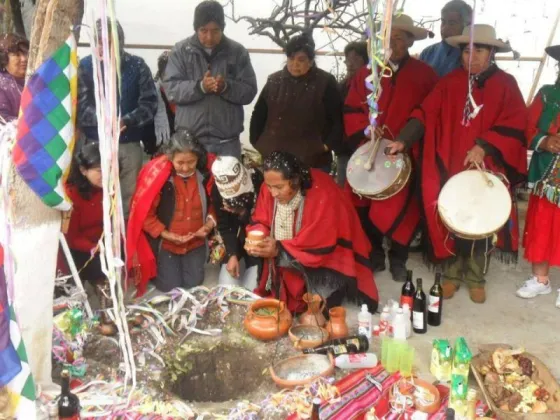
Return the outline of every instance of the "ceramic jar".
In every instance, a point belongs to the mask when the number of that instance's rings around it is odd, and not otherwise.
[[[285,306],[285,303],[275,299],[260,299],[251,304],[244,321],[244,326],[251,336],[260,340],[273,340],[284,336],[288,331],[292,324],[292,316]],[[269,312],[268,314],[262,312]]]
[[[334,307],[329,310],[329,315],[330,319],[328,323],[326,328],[328,332],[331,339],[342,338],[348,336],[348,327],[346,321],[346,311],[344,307]]]
[[[299,316],[299,323],[303,325],[310,325],[314,326],[323,327],[327,322],[323,314],[323,312],[326,303],[320,295],[316,294],[305,293],[303,296],[304,303],[305,301],[307,305],[307,311]]]

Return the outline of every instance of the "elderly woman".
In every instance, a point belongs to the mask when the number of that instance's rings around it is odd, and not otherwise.
[[[332,157],[331,149],[336,152],[341,145],[343,132],[342,113],[343,101],[335,78],[330,74],[318,68],[315,63],[315,45],[312,39],[304,34],[290,40],[286,47],[287,64],[284,69],[271,75],[262,91],[253,111],[250,128],[250,142],[265,158],[275,151],[286,151],[298,157],[307,165],[330,172]]]
[[[265,259],[259,285],[256,292],[262,296],[271,295],[286,302],[289,311],[300,312],[304,310],[303,294],[307,292],[318,293],[326,298],[327,308],[340,305],[345,296],[368,304],[370,312],[375,312],[378,305],[378,295],[370,259],[371,247],[362,229],[356,212],[344,193],[328,175],[319,170],[309,169],[294,156],[286,152],[273,152],[264,161],[264,185],[261,190],[248,232],[259,231],[265,234],[265,239],[256,244],[246,245],[249,253]]]
[[[524,129],[527,121],[527,111],[522,95],[514,78],[497,67],[494,60],[495,53],[512,51],[510,46],[497,38],[493,27],[486,25],[474,25],[474,46],[470,48],[470,27],[464,30],[463,35],[447,38],[449,44],[461,50],[463,67],[455,70],[439,81],[433,90],[412,114],[411,119],[401,131],[391,148],[392,152],[401,151],[423,138],[421,190],[424,210],[433,258],[440,262],[445,261],[446,269],[444,273],[443,296],[448,299],[454,296],[462,281],[467,284],[472,302],[483,303],[486,299],[484,276],[487,270],[488,252],[494,246],[489,240],[470,241],[454,237],[441,222],[436,209],[438,197],[442,187],[449,178],[475,164],[483,164],[492,171],[504,175],[512,188],[525,178],[527,167]],[[509,220],[499,234],[497,248],[504,253],[503,257],[516,258],[518,247],[517,209],[514,202]]]
[[[0,36],[0,117],[5,121],[0,121],[2,123],[17,119],[19,113],[21,96],[25,81],[28,59],[29,42],[24,38],[17,34],[5,34]]]
[[[560,216],[559,201],[560,176],[557,169],[560,155],[560,72],[555,84],[543,86],[529,108],[529,118],[526,132],[529,148],[534,151],[531,160],[529,171],[529,182],[533,189],[529,202],[529,206],[526,221],[524,238],[525,258],[532,263],[532,275],[517,292],[517,296],[528,299],[543,295],[550,294],[552,290],[549,275],[551,266],[560,266]],[[560,61],[560,45],[547,47],[546,52],[555,60]],[[556,303],[556,307],[560,308],[560,288]]]
[[[263,175],[259,170],[245,168],[237,158],[227,156],[217,157],[212,166],[212,173],[214,177],[211,193],[211,198],[217,214],[218,231],[223,239],[225,247],[225,258],[219,276],[219,284],[235,284],[253,290],[256,286],[257,274],[259,260],[247,254],[243,247],[245,240],[245,230],[255,207],[257,195],[263,182]],[[244,263],[244,270],[241,264]]]
[[[149,162],[142,170],[138,178],[137,188],[132,201],[127,236],[127,252],[129,269],[134,266],[139,267],[141,275],[137,281],[138,295],[143,295],[149,280],[156,278],[155,285],[160,291],[167,292],[176,287],[189,288],[201,285],[204,279],[204,266],[207,254],[206,238],[216,225],[214,212],[206,190],[206,151],[191,135],[184,131],[179,131],[172,137],[165,154]]]

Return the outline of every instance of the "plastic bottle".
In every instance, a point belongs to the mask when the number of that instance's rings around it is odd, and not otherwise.
[[[363,304],[360,312],[358,315],[358,333],[361,335],[365,335],[369,340],[372,336],[372,315],[368,312],[368,308],[366,304]]]
[[[396,313],[393,322],[393,337],[398,340],[406,341],[407,337],[407,333],[406,329],[407,321],[404,314],[403,310],[399,308]]]
[[[389,330],[391,315],[390,317],[389,307],[385,306],[381,314],[380,319],[380,335],[389,336]]]
[[[335,358],[335,366],[342,369],[356,369],[369,368],[377,366],[378,362],[377,356],[373,353],[360,353],[356,354],[347,354],[341,355]]]
[[[404,304],[403,307],[403,312],[407,321],[406,324],[406,338],[410,338],[412,334],[412,322],[411,320],[412,316],[411,312],[411,308],[408,304]]]

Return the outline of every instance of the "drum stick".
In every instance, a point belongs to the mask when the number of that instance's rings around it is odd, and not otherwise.
[[[372,150],[365,163],[364,167],[367,171],[371,171],[374,167],[374,161],[378,151],[380,143],[380,138],[376,139],[375,137],[374,130],[372,130],[372,134],[371,134],[373,145]]]
[[[486,171],[482,168],[480,164],[476,163],[475,164],[476,167],[483,177],[486,183],[489,187],[493,187],[493,183],[487,175]]]

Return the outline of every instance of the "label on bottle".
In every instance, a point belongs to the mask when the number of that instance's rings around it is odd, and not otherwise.
[[[363,321],[358,323],[358,334],[363,335],[364,335],[369,338],[371,338],[371,323],[366,321]]]
[[[401,307],[404,307],[405,304],[408,304],[410,309],[411,307],[412,309],[414,298],[411,296],[401,296],[400,303]]]
[[[441,302],[441,298],[437,296],[435,296],[429,295],[428,300],[429,304],[428,309],[429,312],[435,313],[439,313],[440,306]]]
[[[332,348],[333,353],[336,355],[342,354],[346,354],[347,352],[347,347],[344,345],[333,345]]]
[[[425,328],[424,319],[424,313],[415,311],[413,313],[413,328],[418,330],[422,330]]]
[[[361,347],[359,339],[355,338],[351,338],[353,339],[346,340],[346,344],[348,345],[352,345],[356,346],[357,349],[360,349]]]
[[[350,354],[348,355],[348,359],[350,363],[359,363],[363,361],[363,360],[367,358],[367,355],[364,353],[359,353],[357,354]]]

